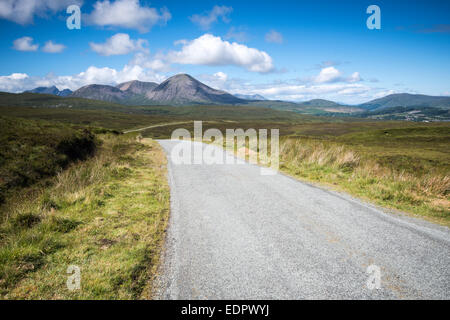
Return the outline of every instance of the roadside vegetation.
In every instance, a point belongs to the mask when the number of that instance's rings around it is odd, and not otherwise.
[[[396,209],[426,218],[450,227],[450,155],[449,150],[450,128],[424,128],[381,130],[341,136],[335,139],[285,138],[280,145],[281,170],[300,179],[322,183],[385,207]]]
[[[150,139],[138,139],[136,134],[119,135],[103,130],[96,134],[72,127],[50,122],[2,118],[3,123],[10,125],[11,132],[2,131],[2,147],[1,178],[3,184],[10,168],[16,166],[16,172],[29,172],[30,179],[24,184],[19,184],[13,189],[8,186],[8,193],[0,209],[0,297],[4,299],[137,299],[150,297],[152,279],[155,274],[169,212],[169,191],[166,179],[166,163],[165,156],[158,144]],[[67,269],[72,264],[81,269],[81,290],[69,291],[66,284],[68,278]],[[72,157],[70,151],[71,141],[80,148],[81,156]],[[86,147],[76,139],[88,139],[94,148]],[[8,181],[16,181],[14,173]],[[46,171],[40,169],[45,165]]]

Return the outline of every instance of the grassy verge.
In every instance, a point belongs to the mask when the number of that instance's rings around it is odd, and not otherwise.
[[[281,142],[280,150],[281,170],[300,179],[316,182],[330,186],[334,189],[345,191],[351,194],[382,206],[399,210],[426,218],[435,222],[445,225],[450,226],[450,175],[443,169],[431,169],[413,172],[398,167],[405,164],[391,162],[387,164],[380,161],[377,155],[350,147],[341,143],[327,142],[305,139],[287,139]]]
[[[5,299],[133,299],[149,297],[151,292],[151,280],[155,272],[169,212],[169,189],[166,181],[165,156],[157,143],[151,140],[136,141],[135,135],[115,136],[105,135],[101,146],[94,157],[72,165],[58,175],[52,185],[30,199],[24,199],[9,206],[2,218],[0,228],[0,296]],[[68,278],[67,269],[71,265],[77,265],[81,271],[81,290],[69,291],[66,284]]]

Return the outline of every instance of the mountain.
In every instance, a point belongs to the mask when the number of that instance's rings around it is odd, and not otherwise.
[[[154,103],[170,105],[204,104],[237,104],[242,103],[245,101],[226,92],[214,89],[206,85],[186,74],[178,74],[164,81],[150,92],[146,94],[146,97]]]
[[[450,97],[442,96],[431,96],[416,94],[412,94],[403,93],[399,94],[393,94],[358,105],[360,107],[367,110],[377,110],[385,108],[398,107],[426,107],[443,108],[445,109],[450,108]]]
[[[158,84],[154,82],[144,82],[136,80],[132,80],[134,81],[130,81],[122,83],[115,87],[119,89],[130,94],[145,95],[149,92],[151,91],[158,86]]]
[[[50,94],[65,97],[70,95],[71,93],[72,95],[72,91],[68,89],[65,89],[61,91],[55,86],[50,86],[52,87],[38,87],[31,90],[24,91],[24,93],[33,93],[46,94]]]
[[[118,103],[124,103],[129,97],[129,95],[118,88],[112,86],[104,85],[100,85],[94,84],[92,85],[88,85],[81,88],[73,92],[70,96],[73,97],[85,98],[90,99],[99,100]]]
[[[241,94],[234,94],[234,96],[240,99],[246,100],[250,100],[261,101],[267,100],[266,98],[258,94],[249,95]]]
[[[303,102],[300,102],[299,105],[307,107],[317,107],[324,108],[337,107],[342,106],[337,103],[332,101],[321,99],[314,99],[312,100],[307,101]]]
[[[362,111],[364,109],[356,107],[340,104],[335,102],[323,99],[314,99],[307,101],[298,103],[299,107],[298,112],[313,114],[334,113],[352,113]]]
[[[142,82],[137,80],[121,83],[115,87],[106,85],[91,85],[85,86],[72,93],[71,97],[76,97],[106,101],[130,105],[178,105],[201,104],[232,104],[247,103],[247,100],[240,99],[226,92],[214,89],[200,82],[187,74],[180,74],[174,76],[159,84],[151,82]]]
[[[421,107],[405,107],[399,106],[397,107],[391,107],[381,108],[374,110],[370,111],[366,111],[358,113],[354,116],[374,119],[381,120],[401,120],[425,122],[436,121],[450,121],[450,108]]]

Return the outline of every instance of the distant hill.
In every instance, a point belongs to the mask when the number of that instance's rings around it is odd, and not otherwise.
[[[68,89],[65,89],[61,91],[55,86],[50,86],[52,87],[38,87],[31,90],[28,90],[23,93],[33,93],[46,94],[50,94],[59,96],[64,97],[68,96],[73,93],[72,92],[72,91]]]
[[[266,98],[258,94],[249,95],[241,94],[234,94],[234,96],[240,99],[246,100],[250,100],[261,101],[267,100]]]
[[[88,99],[99,100],[111,102],[120,103],[124,102],[127,98],[128,94],[117,88],[112,86],[104,85],[100,85],[94,84],[92,85],[88,85],[80,88],[72,93],[71,97],[85,98]]]
[[[323,99],[315,99],[303,102],[301,102],[297,103],[302,106],[315,107],[327,108],[332,107],[336,107],[340,106],[338,103],[331,101]]]
[[[363,109],[353,106],[345,105],[341,104],[331,101],[323,99],[314,99],[307,101],[298,103],[299,107],[299,110],[301,110],[305,113],[315,114],[330,113],[351,113],[356,112],[363,111]]]
[[[444,109],[450,108],[450,97],[440,96],[431,96],[416,94],[412,94],[402,93],[400,94],[393,94],[361,104],[357,106],[367,110],[377,110],[385,108],[398,107],[423,107],[446,108]]]
[[[187,74],[178,74],[168,79],[146,94],[146,97],[154,103],[160,104],[175,105],[200,104],[237,104],[245,101],[236,97],[224,91],[214,89],[204,84]]]
[[[130,81],[122,83],[115,87],[129,94],[145,95],[149,92],[151,91],[158,86],[158,83],[152,82],[144,82],[136,80],[132,80],[134,81]]]
[[[399,106],[397,107],[392,107],[380,108],[375,110],[369,111],[369,110],[359,113],[352,115],[354,116],[382,120],[396,120],[419,121],[450,121],[450,108],[421,107],[403,107]]]

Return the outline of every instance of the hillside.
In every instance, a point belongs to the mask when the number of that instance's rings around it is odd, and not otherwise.
[[[144,95],[151,91],[158,86],[158,84],[154,82],[144,82],[136,80],[132,80],[134,81],[130,81],[122,83],[116,86],[116,88],[131,95],[135,94],[138,95]]]
[[[258,94],[247,95],[245,94],[234,94],[234,96],[240,99],[249,100],[267,100],[266,98]]]
[[[444,96],[430,96],[426,95],[414,94],[400,93],[402,94],[393,94],[358,105],[358,107],[368,110],[377,110],[385,108],[396,107],[423,107],[446,108],[446,109],[450,108],[450,97]]]
[[[120,103],[125,101],[128,95],[118,88],[106,85],[102,85],[92,84],[94,85],[89,85],[82,87],[71,94],[71,97],[77,97],[104,101]]]
[[[154,103],[171,105],[202,104],[236,104],[241,103],[244,101],[226,92],[214,89],[206,85],[186,74],[179,74],[168,79],[155,88],[150,92],[146,94],[146,97]]]

